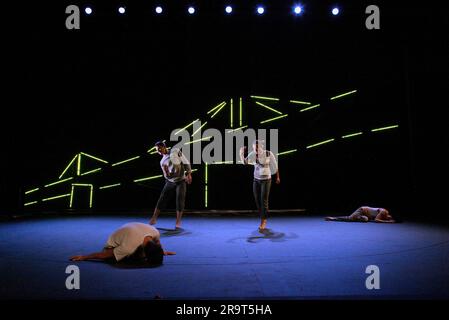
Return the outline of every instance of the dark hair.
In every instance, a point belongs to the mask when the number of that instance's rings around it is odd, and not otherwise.
[[[162,146],[166,147],[166,145],[164,141],[165,140],[159,140],[161,141],[157,141],[155,144],[155,146]]]
[[[162,248],[160,244],[158,244],[153,241],[148,241],[146,245],[145,245],[143,249],[146,261],[150,264],[159,265],[163,264],[164,253]]]

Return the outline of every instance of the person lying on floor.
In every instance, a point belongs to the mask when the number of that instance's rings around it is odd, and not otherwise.
[[[176,254],[175,252],[165,251],[163,249],[160,242],[160,233],[156,228],[147,224],[136,222],[124,224],[110,235],[104,248],[103,251],[86,255],[77,255],[70,258],[71,261],[98,260],[111,260],[120,261],[128,259],[144,261],[150,264],[159,265],[163,263],[163,259],[165,255],[172,255]]]
[[[349,216],[335,217],[326,217],[325,220],[328,221],[332,221],[355,222],[367,222],[372,221],[382,223],[394,223],[395,221],[387,209],[383,208],[376,208],[365,206],[360,207]]]

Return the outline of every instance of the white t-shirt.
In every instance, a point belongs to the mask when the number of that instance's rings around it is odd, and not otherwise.
[[[113,252],[117,262],[128,256],[134,253],[137,248],[141,245],[143,241],[146,236],[150,236],[156,239],[160,239],[160,234],[158,230],[154,227],[150,225],[142,223],[136,222],[131,222],[133,223],[128,223],[122,226],[110,235],[108,239],[105,248],[113,248]]]
[[[248,164],[254,165],[254,178],[258,180],[264,180],[271,179],[271,175],[275,174],[278,169],[277,161],[274,155],[271,151],[266,150],[257,157],[255,152],[253,151],[249,153],[246,159]]]

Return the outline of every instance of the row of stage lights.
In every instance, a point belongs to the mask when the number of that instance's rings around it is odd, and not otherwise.
[[[297,5],[298,6],[294,6],[292,10],[295,15],[299,15],[303,13],[303,9],[301,6]],[[265,9],[263,6],[259,6],[255,8],[255,12],[259,15],[263,15],[265,13]],[[338,15],[340,13],[340,9],[337,7],[333,7],[330,11],[334,16]],[[191,6],[187,8],[187,13],[191,15],[195,14],[196,10],[195,7]],[[164,11],[163,7],[159,6],[157,6],[154,10],[156,14],[162,14]],[[232,14],[233,10],[233,6],[226,6],[224,10],[226,14]],[[119,14],[123,15],[124,14],[126,13],[126,7],[122,6],[120,6],[117,10]],[[93,9],[90,7],[86,7],[84,11],[88,15],[94,14],[93,13]]]

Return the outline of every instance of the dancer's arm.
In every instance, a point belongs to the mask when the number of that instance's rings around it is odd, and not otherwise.
[[[87,255],[80,255],[74,256],[70,258],[71,261],[75,261],[94,260],[104,260],[112,258],[114,258],[113,248],[109,248],[107,249],[106,249],[101,252],[94,253]]]

